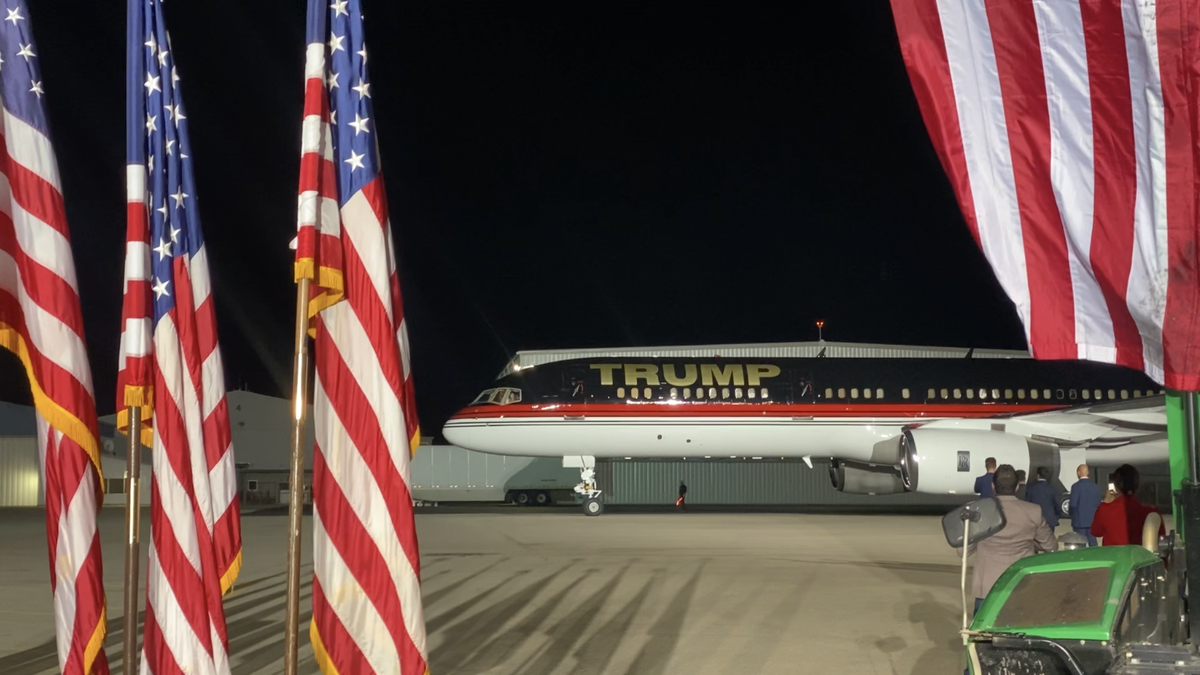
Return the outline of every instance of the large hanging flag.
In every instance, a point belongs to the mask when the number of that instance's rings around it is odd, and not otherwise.
[[[127,35],[127,177],[128,221],[122,342],[117,409],[139,406],[148,431],[142,439],[153,448],[151,492],[151,542],[148,568],[142,673],[228,674],[228,643],[222,597],[235,580],[241,565],[240,521],[234,458],[208,265],[197,206],[190,146],[177,74],[159,0],[129,0]],[[127,430],[128,415],[118,421]]]
[[[1120,364],[1141,370],[1169,388],[1200,390],[1200,231],[1197,220],[1198,78],[1195,61],[1200,45],[1200,12],[1190,0],[1055,1],[891,0],[903,56],[928,129],[970,229],[1022,319],[1033,356],[1044,359],[1087,359]]]
[[[103,498],[96,413],[75,269],[56,160],[42,101],[45,94],[27,8],[22,0],[13,0],[4,5],[6,15],[0,23],[0,93],[3,99],[3,154],[0,158],[0,345],[16,354],[24,364],[34,397],[45,494],[50,574],[54,603],[59,666],[62,673],[96,675],[110,672],[103,645],[106,634],[106,604],[97,517]]]
[[[323,673],[424,675],[427,671],[425,628],[419,582],[419,557],[409,485],[409,459],[419,439],[397,269],[379,160],[360,4],[355,0],[309,0],[305,108],[303,124],[296,279],[311,279],[314,287],[310,306],[316,378],[313,406],[317,448],[314,457],[314,551],[313,616],[309,635]]]

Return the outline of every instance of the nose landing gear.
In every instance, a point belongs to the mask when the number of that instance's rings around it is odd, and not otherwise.
[[[574,492],[584,497],[583,504],[583,510],[586,516],[598,516],[603,512],[604,506],[601,498],[602,492],[597,486],[595,479],[595,457],[564,457],[564,466],[577,466],[580,470],[581,482],[574,487]]]

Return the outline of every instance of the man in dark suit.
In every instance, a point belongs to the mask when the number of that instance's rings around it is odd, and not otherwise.
[[[1039,505],[1047,524],[1052,532],[1057,528],[1061,514],[1055,489],[1050,480],[1050,471],[1047,467],[1041,466],[1036,469],[1037,480],[1026,487],[1025,501]]]
[[[997,460],[993,457],[989,457],[985,459],[985,465],[986,473],[976,478],[974,488],[974,492],[984,498],[988,498],[994,496],[993,478],[997,467]]]
[[[1097,541],[1091,530],[1095,513],[1102,502],[1103,498],[1100,488],[1089,478],[1089,467],[1085,464],[1081,464],[1077,469],[1078,481],[1072,486],[1070,494],[1070,515],[1073,531],[1086,537],[1090,546],[1098,546]]]

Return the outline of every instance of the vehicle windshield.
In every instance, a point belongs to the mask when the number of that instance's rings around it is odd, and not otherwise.
[[[1029,574],[1020,580],[999,612],[993,625],[997,628],[1014,628],[1076,623],[1095,623],[1103,618],[1112,568],[1105,566],[1080,569],[1053,571]]]

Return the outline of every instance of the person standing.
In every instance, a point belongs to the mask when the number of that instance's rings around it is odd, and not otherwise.
[[[985,459],[985,474],[977,477],[975,481],[974,492],[984,498],[988,498],[994,496],[993,480],[997,465],[997,460],[993,457],[989,457]]]
[[[1071,488],[1069,505],[1071,522],[1073,531],[1086,537],[1089,546],[1093,547],[1098,545],[1097,541],[1091,530],[1095,514],[1103,499],[1099,486],[1089,478],[1089,468],[1086,464],[1082,464],[1077,467],[1077,481]]]
[[[972,588],[975,598],[976,613],[987,594],[1000,576],[1015,561],[1038,552],[1051,552],[1057,550],[1057,542],[1038,505],[1017,499],[1015,495],[1017,483],[1016,472],[1010,464],[998,466],[994,473],[995,494],[1006,519],[1006,525],[994,535],[969,547],[967,554],[975,553],[977,557],[974,566]],[[962,548],[957,552],[962,556]]]
[[[1025,470],[1016,470],[1017,482],[1017,489],[1014,495],[1020,500],[1025,501],[1026,491],[1026,474]]]
[[[678,498],[676,504],[681,511],[686,511],[686,503],[685,505],[686,494],[688,489],[683,479],[681,479],[678,490]]]
[[[1104,546],[1123,545],[1141,545],[1144,523],[1149,514],[1158,512],[1157,508],[1139,502],[1135,496],[1140,483],[1140,475],[1136,468],[1126,463],[1117,468],[1113,475],[1117,496],[1111,501],[1100,504],[1096,510],[1091,529],[1092,536],[1103,539]],[[1165,526],[1160,522],[1159,537],[1165,536]]]
[[[1050,471],[1047,467],[1041,466],[1036,469],[1037,480],[1026,487],[1025,500],[1038,505],[1041,509],[1045,519],[1052,532],[1057,528],[1061,514],[1053,485],[1050,481]]]

